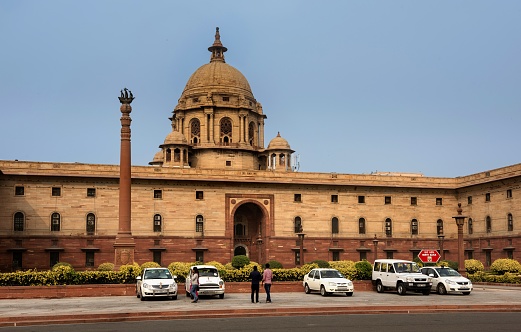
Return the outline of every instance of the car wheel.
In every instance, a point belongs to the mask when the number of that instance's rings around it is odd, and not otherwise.
[[[346,296],[351,297],[353,294],[353,292],[348,292],[347,291]]]
[[[397,286],[397,293],[400,295],[405,295],[406,293],[406,289],[404,285],[400,282]]]
[[[322,285],[321,284],[320,290],[320,294],[323,296],[327,296],[328,294],[326,291],[324,286]]]
[[[224,298],[224,294],[219,294],[219,298],[222,299]]]
[[[376,289],[378,293],[382,293],[384,292],[384,288],[381,281],[379,279],[376,284]]]
[[[304,287],[304,290],[306,294],[310,294],[311,292],[311,291],[307,283],[306,283]]]
[[[447,291],[445,287],[441,282],[439,285],[438,283],[437,289],[437,293],[441,295],[443,295],[447,294]]]
[[[462,292],[463,295],[470,295],[470,292]]]

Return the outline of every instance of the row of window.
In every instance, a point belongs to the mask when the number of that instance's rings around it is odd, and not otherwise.
[[[506,189],[506,198],[509,199],[513,198],[512,189],[508,189],[507,191]],[[491,194],[489,193],[485,193],[485,202],[491,202]],[[468,205],[471,205],[473,200],[473,197],[471,196],[469,196],[467,197]]]
[[[385,233],[387,237],[391,237],[393,233],[393,223],[391,219],[387,218],[384,223]],[[419,235],[419,223],[417,219],[412,219],[410,222],[410,235]],[[294,220],[294,233],[300,233],[303,231],[302,218],[298,215]],[[331,234],[339,234],[339,220],[336,216],[331,219]],[[366,234],[366,222],[365,218],[359,218],[358,225],[358,234]],[[444,223],[442,219],[437,219],[436,226],[437,235],[444,235]],[[513,216],[509,213],[507,216],[507,231],[512,232],[514,229]],[[487,234],[492,232],[492,220],[490,216],[487,216],[485,220],[486,230]],[[473,234],[473,221],[470,217],[467,224],[468,228],[468,234]]]

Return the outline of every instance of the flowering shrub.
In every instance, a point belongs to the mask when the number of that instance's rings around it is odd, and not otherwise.
[[[333,261],[329,262],[331,267],[332,268],[336,269],[340,272],[347,278],[351,280],[355,280],[357,276],[357,270],[355,264],[355,262],[349,260],[345,260],[343,261]]]
[[[173,262],[168,265],[168,267],[172,274],[173,275],[177,276],[177,282],[181,282],[181,283],[185,282],[190,270],[190,267],[196,263],[182,262]]]
[[[114,264],[112,263],[107,262],[99,265],[97,269],[99,271],[113,271],[114,269]]]
[[[126,284],[127,283],[135,282],[136,277],[140,275],[141,273],[141,269],[139,265],[135,261],[134,264],[122,265],[119,270],[119,271],[122,275],[123,281],[124,279]]]
[[[473,274],[477,272],[484,271],[484,267],[482,263],[480,261],[473,259],[469,259],[471,260],[465,260],[465,268],[468,274]]]
[[[161,265],[155,262],[146,262],[142,264],[141,265],[140,267],[141,269],[140,275],[145,268],[157,268],[161,267]]]
[[[517,273],[521,272],[521,265],[517,260],[509,259],[497,259],[491,264],[490,269],[495,273],[502,275],[508,272],[513,273]]]
[[[473,274],[468,274],[467,277],[469,279],[473,282],[481,282],[498,283],[521,284],[521,276],[515,273],[506,272],[505,274],[501,275],[487,273],[482,271],[479,271]]]

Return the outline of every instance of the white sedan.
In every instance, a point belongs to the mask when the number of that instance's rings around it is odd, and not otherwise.
[[[140,276],[136,277],[136,296],[143,301],[147,298],[165,297],[177,300],[177,284],[175,280],[176,276],[172,276],[168,268],[145,268]]]
[[[437,291],[436,292],[441,295],[444,295],[448,293],[459,292],[465,295],[469,295],[473,288],[472,282],[468,279],[462,276],[457,271],[453,269],[448,267],[432,266],[433,267],[423,267],[421,270],[422,273],[431,277],[432,279],[432,286],[431,290]]]
[[[323,297],[332,293],[344,293],[348,296],[353,296],[354,288],[352,281],[344,277],[338,270],[329,268],[317,268],[312,270],[304,276],[303,284],[305,293],[308,294],[314,291],[319,291]]]

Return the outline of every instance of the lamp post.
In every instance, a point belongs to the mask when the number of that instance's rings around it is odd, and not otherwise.
[[[444,247],[444,235],[438,235],[439,241],[439,245],[441,253],[441,260],[443,261],[445,260]]]
[[[377,258],[377,256],[378,242],[379,242],[376,236],[376,235],[375,233],[374,239],[371,241],[373,241],[374,249],[374,260],[378,259]]]
[[[458,210],[457,208],[458,215],[453,217],[455,219],[458,229],[458,272],[462,275],[466,275],[466,270],[464,264],[464,252],[463,233],[463,229],[464,223],[466,216],[463,216],[462,213],[461,203],[458,203]]]

